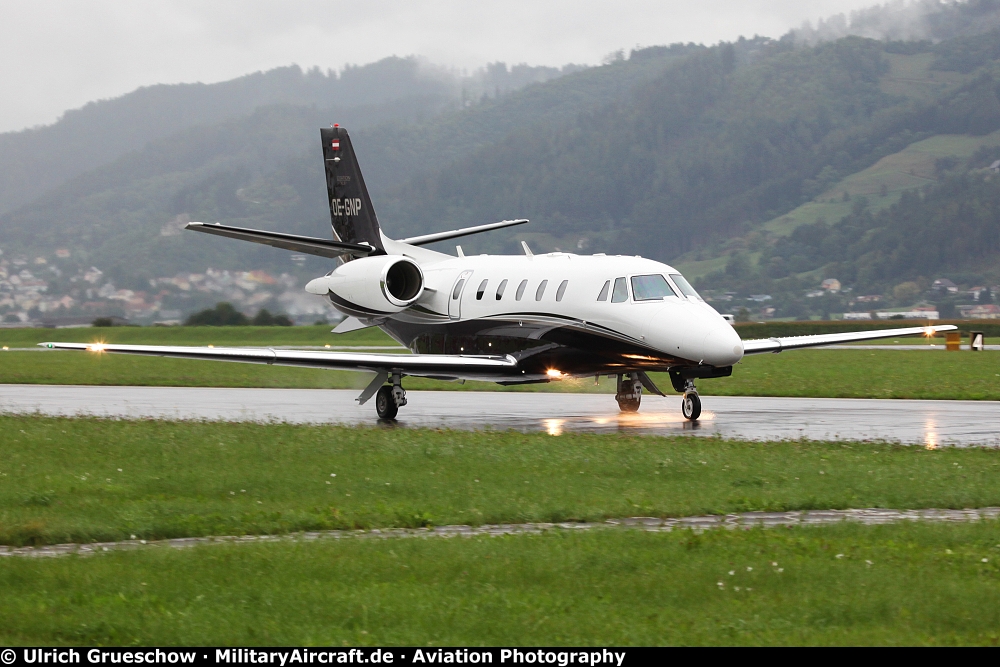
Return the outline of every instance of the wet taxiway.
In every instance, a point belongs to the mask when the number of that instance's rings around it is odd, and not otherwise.
[[[656,435],[691,434],[753,440],[805,439],[816,440],[878,440],[935,447],[945,445],[977,445],[1000,446],[1000,402],[738,397],[703,396],[704,413],[695,425],[681,418],[679,396],[645,396],[638,414],[621,414],[612,395],[592,394],[441,391],[409,391],[409,404],[400,410],[397,426],[461,429],[510,429],[527,432],[538,431],[556,435],[568,432],[621,433]],[[355,401],[358,390],[271,389],[30,385],[0,385],[0,412],[72,416],[87,415],[126,418],[200,419],[235,421],[281,421],[299,423],[377,424],[373,404],[359,406]]]

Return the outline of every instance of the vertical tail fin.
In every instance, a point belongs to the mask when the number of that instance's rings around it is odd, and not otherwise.
[[[335,240],[350,243],[366,243],[377,249],[376,254],[384,253],[377,216],[373,207],[347,130],[335,125],[331,128],[321,128],[321,135],[333,235]]]

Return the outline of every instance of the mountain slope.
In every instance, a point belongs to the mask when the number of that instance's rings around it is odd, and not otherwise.
[[[636,83],[651,78],[681,56],[673,50],[629,62],[567,74],[559,79],[474,103],[460,111],[432,116],[422,99],[407,98],[372,107],[337,109],[283,105],[264,106],[249,116],[189,128],[151,142],[107,165],[78,176],[33,203],[0,217],[4,248],[10,253],[47,255],[58,245],[72,245],[77,260],[103,267],[119,266],[115,276],[120,285],[130,273],[132,284],[174,272],[179,267],[255,268],[288,269],[288,254],[247,244],[160,234],[163,227],[175,218],[217,221],[325,236],[329,225],[317,134],[318,128],[336,119],[351,129],[377,209],[383,211],[384,193],[421,171],[434,170],[499,139],[518,126],[556,122],[575,117],[581,109],[600,107],[628,93]],[[401,231],[390,212],[382,216],[390,233]]]

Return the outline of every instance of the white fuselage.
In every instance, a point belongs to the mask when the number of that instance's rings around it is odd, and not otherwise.
[[[731,325],[697,295],[687,295],[674,278],[680,272],[665,264],[635,256],[577,255],[563,252],[510,256],[485,255],[456,257],[385,239],[385,250],[391,255],[402,255],[416,262],[423,273],[424,285],[421,295],[411,306],[391,316],[391,320],[415,328],[477,322],[483,335],[504,335],[530,323],[534,331],[525,337],[541,338],[547,330],[566,327],[591,331],[692,363],[724,367],[738,362],[744,354],[741,339]],[[641,299],[634,288],[633,276],[662,275],[669,284],[669,295],[654,299]],[[309,285],[312,292],[326,293],[322,277]]]

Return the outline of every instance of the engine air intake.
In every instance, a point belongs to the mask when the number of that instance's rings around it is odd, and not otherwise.
[[[416,264],[408,261],[399,261],[391,265],[385,275],[384,287],[390,296],[400,302],[408,303],[413,301],[420,294],[423,280],[421,273]]]

